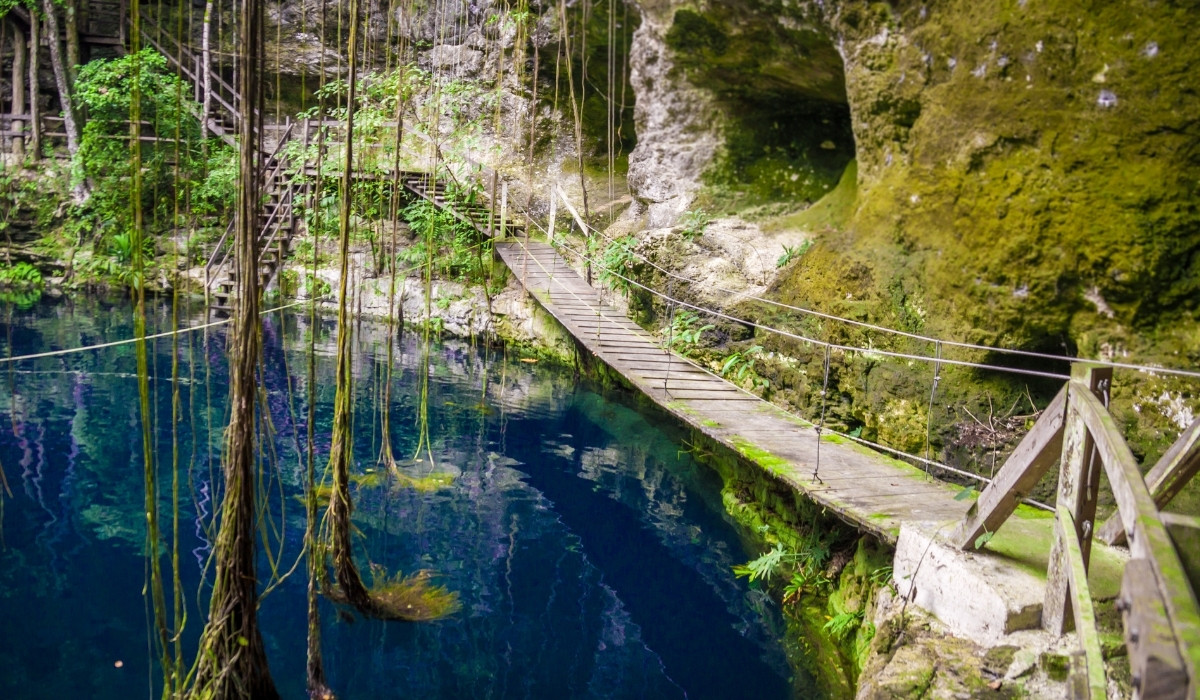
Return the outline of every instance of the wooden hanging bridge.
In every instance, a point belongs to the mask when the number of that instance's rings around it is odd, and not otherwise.
[[[1165,512],[1171,498],[1200,468],[1200,421],[1194,422],[1145,478],[1108,411],[1111,368],[1075,364],[1072,378],[974,504],[955,500],[961,488],[940,482],[913,466],[838,439],[663,348],[657,339],[607,304],[550,244],[534,240],[497,200],[494,185],[490,204],[457,205],[447,194],[447,183],[424,171],[357,173],[358,178],[387,178],[473,225],[483,235],[493,237],[495,251],[534,299],[576,339],[580,351],[598,359],[679,420],[847,522],[887,542],[896,543],[904,529],[938,522],[949,535],[938,539],[955,550],[974,551],[983,534],[1002,532],[1021,500],[1056,463],[1060,465],[1056,518],[1042,521],[1049,555],[1041,616],[1042,626],[1059,634],[1073,627],[1079,632],[1080,650],[1072,662],[1072,691],[1077,697],[1104,698],[1106,685],[1088,571],[1095,552],[1126,539],[1130,551],[1118,597],[1136,698],[1200,698],[1200,613],[1194,588],[1200,576],[1200,517]],[[259,215],[260,278],[264,286],[272,280],[287,254],[297,228],[297,203],[310,196],[315,171],[306,163],[300,166],[310,184],[301,184],[282,156],[284,144],[295,139],[308,146],[313,123],[284,124],[275,145],[260,157],[265,204]],[[198,115],[211,132],[231,143],[242,118],[233,88],[216,77],[214,114]],[[142,22],[143,40],[159,49],[185,78],[199,84],[200,61],[147,19]],[[205,266],[216,306],[229,306],[234,280],[222,239]],[[1118,510],[1111,523],[1095,523],[1101,472],[1107,476]],[[989,543],[973,557],[990,556],[997,568],[1019,568],[1029,563],[987,552]]]

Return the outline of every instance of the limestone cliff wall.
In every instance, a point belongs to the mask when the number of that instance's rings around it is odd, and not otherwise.
[[[769,113],[771,100],[834,105],[841,98],[849,109],[859,193],[843,225],[812,231],[817,245],[775,284],[781,298],[906,328],[982,342],[1092,353],[1136,345],[1151,334],[1164,356],[1179,351],[1197,361],[1197,301],[1200,297],[1200,215],[1195,204],[1198,184],[1197,21],[1180,2],[1041,0],[894,2],[733,0],[729,2],[640,1],[644,21],[632,53],[638,94],[638,147],[630,159],[630,188],[648,207],[652,227],[689,208],[691,201],[743,144],[735,130],[755,108]],[[809,124],[792,113],[788,126],[826,144],[814,108]]]

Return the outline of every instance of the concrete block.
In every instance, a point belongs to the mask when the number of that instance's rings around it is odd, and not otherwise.
[[[943,539],[953,530],[953,524],[915,523],[901,526],[893,567],[897,589],[901,597],[931,613],[955,634],[986,646],[995,645],[1006,635],[1019,630],[1033,629],[1039,626],[1046,581],[1002,557],[986,552],[962,552]]]

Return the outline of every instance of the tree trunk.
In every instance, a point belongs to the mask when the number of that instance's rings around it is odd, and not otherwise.
[[[43,0],[49,39],[51,62],[59,95],[67,141],[68,151],[72,159],[78,154],[80,139],[79,125],[76,120],[72,102],[71,89],[62,57],[59,39],[58,23],[53,0]],[[75,205],[81,205],[88,199],[89,193],[86,184],[82,181],[73,185],[72,194]]]
[[[26,73],[27,43],[24,33],[12,22],[8,22],[13,31],[13,44],[14,54],[11,77],[13,89],[12,112],[16,114],[27,114],[26,81]],[[14,157],[19,160],[23,160],[25,156],[25,137],[21,132],[26,123],[25,120],[14,120],[11,127],[14,132],[12,139],[12,152]]]
[[[241,119],[240,183],[234,245],[237,288],[230,342],[230,386],[231,418],[227,429],[223,469],[225,489],[215,550],[215,573],[208,620],[201,639],[194,697],[274,699],[279,697],[270,674],[257,617],[256,530],[255,478],[256,474],[255,409],[257,390],[256,369],[260,354],[259,287],[256,220],[259,206],[258,149],[251,118]],[[244,67],[238,87],[244,105],[251,106],[256,95],[261,48],[261,3],[257,0],[242,0],[241,62]]]
[[[77,79],[78,69],[80,62],[80,49],[78,23],[78,13],[77,0],[64,0],[65,31],[66,37],[66,67],[69,80],[69,85],[73,88]]]
[[[69,153],[73,158],[78,151],[79,145],[79,132],[74,113],[70,89],[59,40],[59,25],[53,0],[43,0],[43,5],[52,67],[61,105]]]
[[[41,141],[41,133],[39,99],[39,86],[40,24],[34,16],[30,23],[30,31],[28,73],[29,77],[28,82],[30,124],[28,146],[28,156],[35,160],[40,159]]]
[[[207,0],[205,6],[202,30],[202,57],[201,61],[202,101],[201,137],[206,137],[209,130],[208,126],[211,108],[211,28],[213,9],[213,0]]]

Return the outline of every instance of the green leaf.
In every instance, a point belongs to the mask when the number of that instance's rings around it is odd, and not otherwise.
[[[976,549],[980,549],[992,539],[994,532],[990,531],[986,531],[976,539],[974,544]]]
[[[240,646],[245,647],[249,646],[249,641],[246,637],[238,635],[237,642]]]
[[[974,494],[975,490],[974,486],[968,486],[956,494],[954,498],[955,501],[964,501],[969,499]]]

